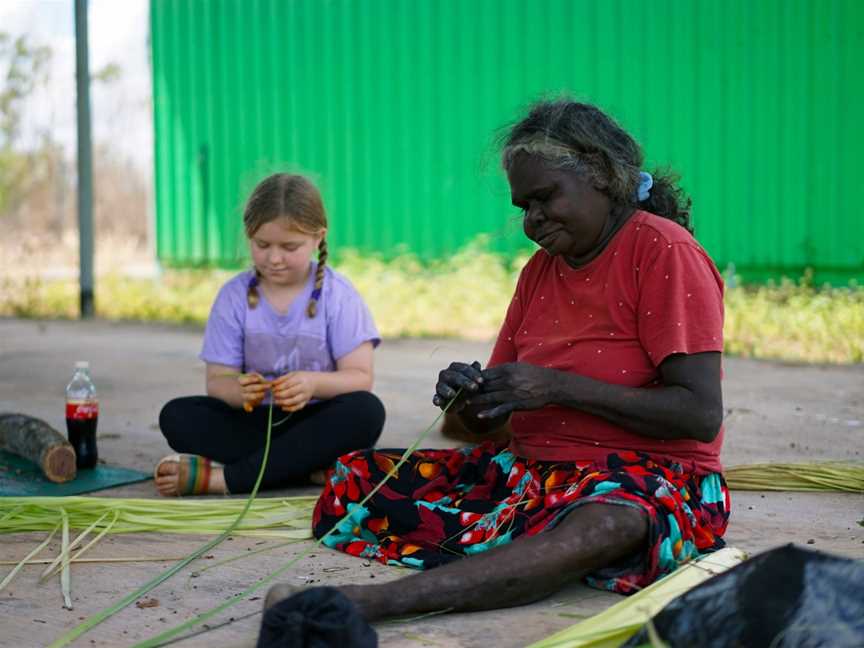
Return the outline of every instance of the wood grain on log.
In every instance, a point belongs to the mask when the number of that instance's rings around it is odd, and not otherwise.
[[[76,475],[76,458],[74,450],[65,437],[45,422],[37,418],[22,414],[10,413],[0,413],[0,449],[25,458],[37,464],[41,469],[46,478],[54,482],[60,483],[72,480]]]

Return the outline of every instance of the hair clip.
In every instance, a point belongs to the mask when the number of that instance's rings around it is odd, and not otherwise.
[[[639,173],[640,181],[637,190],[636,195],[638,202],[642,202],[648,199],[650,195],[650,190],[653,186],[653,177],[648,173],[643,171]]]

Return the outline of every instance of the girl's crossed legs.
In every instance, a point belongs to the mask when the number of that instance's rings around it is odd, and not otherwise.
[[[309,405],[290,415],[277,409],[273,410],[273,423],[284,422],[273,428],[269,458],[261,484],[263,489],[308,483],[310,474],[329,465],[339,456],[354,450],[372,447],[379,437],[384,424],[385,412],[380,400],[369,392],[362,391],[345,394]],[[269,407],[262,406],[249,413],[234,408],[218,399],[206,396],[191,396],[172,400],[164,406],[160,414],[160,427],[171,448],[178,452],[196,455],[221,463],[225,467],[213,467],[207,484],[202,485],[204,492],[222,492],[241,493],[250,492],[258,475],[263,457]],[[178,494],[187,480],[178,461],[161,462],[157,472],[157,486],[162,494]]]

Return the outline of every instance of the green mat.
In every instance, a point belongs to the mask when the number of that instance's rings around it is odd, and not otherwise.
[[[52,482],[46,479],[37,465],[23,458],[0,451],[0,496],[70,496],[142,481],[153,478],[150,474],[135,470],[101,464],[92,469],[80,470],[74,480],[61,484]]]

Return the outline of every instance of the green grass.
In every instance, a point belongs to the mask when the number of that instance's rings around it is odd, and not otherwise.
[[[510,262],[475,245],[443,261],[424,264],[408,254],[389,260],[342,252],[335,267],[348,276],[366,300],[384,337],[459,337],[473,339],[492,339],[500,326],[525,257]],[[847,288],[813,287],[808,274],[800,280],[757,286],[735,286],[727,289],[725,338],[727,352],[739,356],[799,362],[834,363],[864,363],[864,288],[853,286]],[[209,270],[168,270],[157,280],[124,278],[116,275],[100,276],[97,281],[96,308],[99,316],[110,320],[132,320],[204,324],[217,290],[234,272]],[[77,284],[75,280],[6,279],[0,280],[0,315],[30,318],[73,318],[77,316]]]
[[[864,288],[854,285],[844,288],[826,286],[818,288],[811,284],[808,274],[797,282],[785,280],[777,284],[737,287],[727,290],[726,297],[725,349],[728,353],[748,357],[777,359],[789,361],[839,363],[864,363]]]

